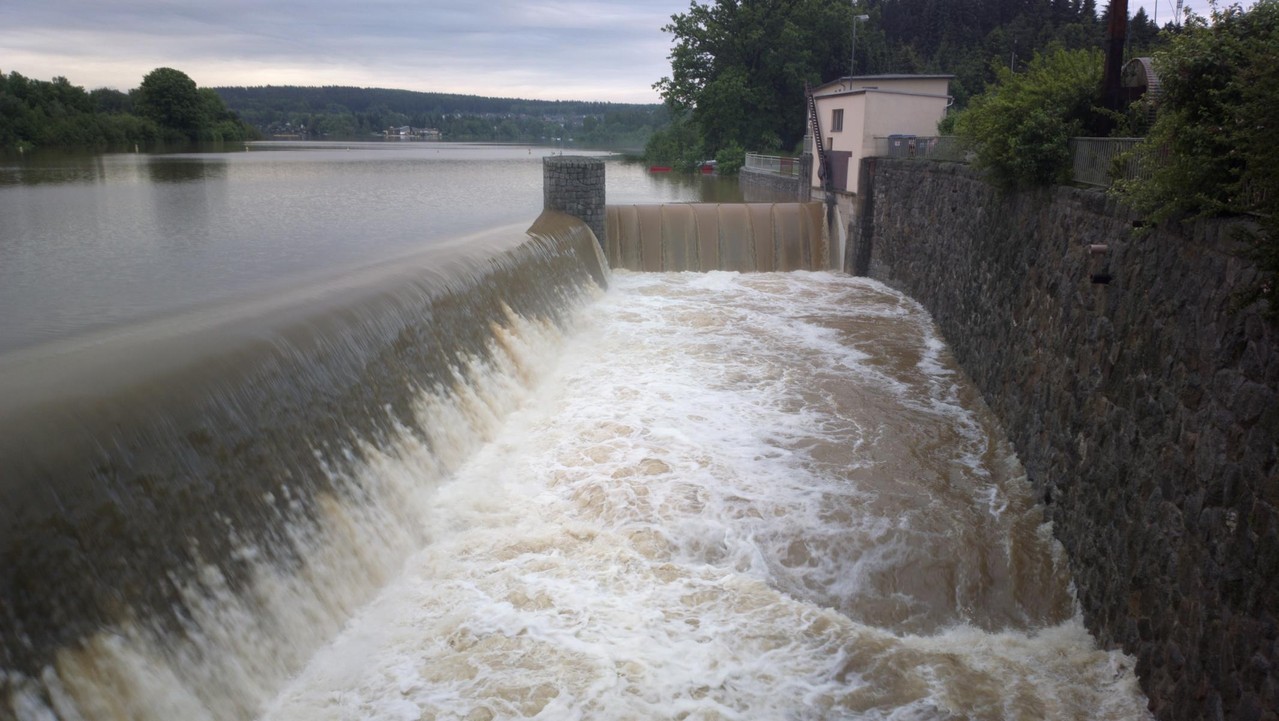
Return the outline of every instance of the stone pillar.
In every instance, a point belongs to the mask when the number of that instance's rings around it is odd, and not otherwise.
[[[546,156],[543,161],[544,173],[544,209],[564,212],[582,220],[591,228],[602,248],[605,242],[605,167],[603,159],[590,156]]]
[[[812,198],[811,187],[812,166],[814,159],[813,154],[805,152],[801,156],[798,165],[798,174],[796,186],[797,200],[800,202],[810,202]]]

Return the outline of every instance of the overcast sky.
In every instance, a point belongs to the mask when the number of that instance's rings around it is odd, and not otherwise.
[[[43,80],[60,75],[85,88],[133,89],[152,68],[167,66],[184,71],[201,86],[246,85],[348,85],[526,98],[658,102],[651,85],[669,72],[670,36],[660,30],[672,14],[688,10],[689,0],[418,0],[95,0],[0,0],[0,70]],[[1172,18],[1175,0],[1159,0],[1160,25]],[[1208,0],[1184,0],[1186,6],[1206,15]],[[1147,13],[1154,17],[1154,0],[1147,1]],[[1129,0],[1132,13],[1142,4]]]

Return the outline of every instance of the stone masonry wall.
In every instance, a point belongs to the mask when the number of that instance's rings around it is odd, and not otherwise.
[[[605,240],[605,172],[604,161],[600,158],[577,156],[548,156],[543,159],[544,181],[544,209],[560,211],[581,218],[595,234],[597,240],[604,248]]]
[[[1203,222],[1133,235],[1134,216],[1099,192],[1066,188],[1002,195],[966,166],[879,159],[870,167],[872,204],[850,252],[864,260],[870,275],[911,294],[931,311],[957,357],[1006,426],[1071,562],[1086,623],[1102,644],[1135,655],[1139,677],[1157,719],[1279,719],[1279,465],[1279,358],[1276,329],[1261,316],[1264,303],[1238,308],[1238,291],[1258,280],[1257,272],[1224,222]]]

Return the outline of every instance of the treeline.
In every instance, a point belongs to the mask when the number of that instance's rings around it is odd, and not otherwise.
[[[1004,67],[1018,73],[1027,67],[1036,53],[1053,47],[1067,50],[1103,48],[1108,19],[1109,3],[1098,13],[1097,0],[865,0],[865,13],[872,17],[860,26],[857,52],[859,73],[899,73],[940,72],[956,75],[950,89],[960,107],[996,79],[995,67]],[[1128,20],[1127,51],[1130,56],[1149,55],[1159,44],[1159,26],[1141,8]]]
[[[1024,73],[1038,51],[1098,49],[1103,45],[1107,18],[1098,12],[1097,0],[862,0],[856,6],[824,0],[763,0],[751,3],[719,0],[693,5],[664,28],[674,36],[670,74],[655,84],[676,119],[671,128],[655,136],[645,151],[650,160],[677,164],[741,150],[795,151],[806,130],[804,84],[816,85],[849,75],[854,15],[868,16],[857,24],[856,73],[860,75],[900,73],[954,74],[950,89],[960,109],[999,77],[998,68]],[[1129,22],[1128,55],[1148,54],[1163,40],[1160,30],[1141,9]]]
[[[669,123],[669,115],[663,106],[575,101],[547,101],[448,94],[376,88],[269,86],[261,87],[223,87],[215,89],[229,107],[266,135],[295,135],[313,139],[364,137],[402,126],[439,130],[444,140],[550,142],[570,137],[578,144],[642,147],[653,131]]]
[[[146,76],[139,87],[127,93],[106,88],[89,91],[71,84],[65,77],[56,77],[50,81],[29,79],[18,73],[0,74],[0,149],[30,149],[40,147],[118,147],[139,144],[242,140],[257,137],[256,131],[242,122],[210,88],[201,89],[185,74],[169,68],[159,68]]]

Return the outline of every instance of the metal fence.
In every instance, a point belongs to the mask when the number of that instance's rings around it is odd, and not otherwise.
[[[792,157],[767,155],[747,152],[746,157],[745,167],[755,170],[793,178],[800,173],[800,159]]]
[[[1077,137],[1069,140],[1072,157],[1072,180],[1077,183],[1107,188],[1117,179],[1148,178],[1153,169],[1153,164],[1140,162],[1134,150],[1143,138],[1093,138]],[[974,159],[971,150],[965,147],[956,136],[924,136],[895,135],[874,137],[873,157],[910,158],[967,163]]]
[[[1143,138],[1100,138],[1076,137],[1069,140],[1073,161],[1072,178],[1074,182],[1101,187],[1109,187],[1116,179],[1133,179],[1149,176],[1151,169],[1143,166],[1134,151]]]
[[[968,162],[967,152],[956,136],[929,136],[894,135],[890,136],[877,136],[873,138],[874,147],[872,155],[880,157],[927,159],[937,161]]]

